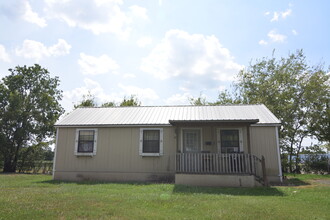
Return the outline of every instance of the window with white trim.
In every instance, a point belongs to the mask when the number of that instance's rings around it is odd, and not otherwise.
[[[140,155],[145,156],[161,156],[163,153],[163,129],[161,128],[141,128],[140,131],[140,138],[139,151]]]
[[[198,129],[192,128],[188,128],[190,129],[182,129],[182,137],[183,151],[186,152],[200,152],[202,151],[201,146],[201,129],[197,128]]]
[[[80,156],[91,156],[96,155],[97,141],[97,129],[76,129],[75,148],[75,155]]]
[[[242,133],[242,129],[238,128],[233,128],[231,129],[219,129],[218,132],[218,141],[221,153],[238,153],[243,152],[243,148]]]

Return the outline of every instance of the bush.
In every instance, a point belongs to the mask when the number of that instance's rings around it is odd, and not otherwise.
[[[52,173],[53,165],[53,161],[34,161],[24,162],[21,160],[19,160],[17,164],[18,169],[19,167],[19,172],[28,173],[43,173],[45,174]]]
[[[329,172],[329,160],[328,155],[313,154],[309,154],[311,155],[307,155],[303,160],[302,158],[301,168],[306,172]]]

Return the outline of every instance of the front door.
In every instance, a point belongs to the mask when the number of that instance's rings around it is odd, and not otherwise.
[[[183,128],[182,133],[183,152],[187,153],[190,152],[201,152],[201,130],[199,129],[184,129]]]

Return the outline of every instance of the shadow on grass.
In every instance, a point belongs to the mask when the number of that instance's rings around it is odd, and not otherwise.
[[[173,191],[173,193],[192,194],[196,193],[207,194],[216,194],[220,195],[220,194],[236,196],[284,196],[284,193],[275,188],[269,187],[264,187],[244,188],[240,188],[218,187],[199,187],[189,186],[179,185],[175,185]]]
[[[311,184],[298,178],[289,178],[285,180],[284,183],[285,184],[291,186],[300,186],[305,185],[309,185]]]
[[[44,181],[38,181],[35,183],[48,184],[52,184],[56,185],[63,184],[69,184],[86,185],[92,185],[109,184],[113,184],[130,185],[149,185],[154,184],[156,183],[148,182],[118,182],[100,181],[71,181],[53,180],[46,180]]]

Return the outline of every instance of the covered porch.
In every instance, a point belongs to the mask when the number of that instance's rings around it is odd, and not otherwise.
[[[176,127],[177,133],[177,146],[175,174],[175,181],[177,184],[206,186],[225,186],[250,187],[264,185],[268,185],[265,164],[265,159],[262,155],[258,157],[250,152],[252,148],[250,137],[250,125],[258,122],[257,118],[248,120],[194,121],[170,121],[172,125]]]
[[[253,187],[252,186],[268,185],[265,169],[265,160],[263,156],[261,159],[254,155],[241,153],[229,153],[225,154],[219,153],[176,153],[176,184],[194,185],[217,186]]]

